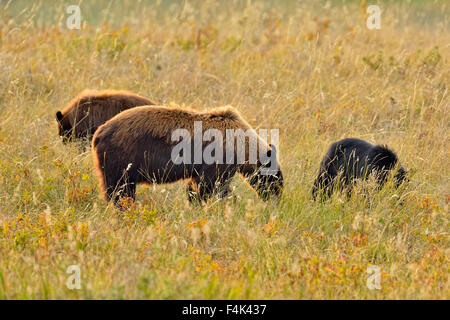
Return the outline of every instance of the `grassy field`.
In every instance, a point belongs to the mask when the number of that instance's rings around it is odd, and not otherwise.
[[[443,1],[378,1],[381,11],[381,30],[369,30],[366,26],[366,3],[357,1],[209,1],[185,2],[81,1],[82,30],[66,30],[68,1],[14,1],[0,10],[0,299],[8,299],[346,299],[449,299],[449,167],[450,3]],[[203,208],[189,206],[183,183],[138,188],[138,201],[122,213],[101,199],[90,150],[82,151],[78,145],[63,145],[57,134],[55,113],[83,89],[129,89],[165,105],[195,106],[199,110],[230,104],[239,110],[254,128],[280,129],[280,158],[286,186],[279,206],[275,209],[258,199],[239,177],[232,182],[237,201],[211,201]],[[343,137],[359,137],[375,143],[385,143],[397,152],[404,167],[410,170],[410,184],[397,190],[390,185],[365,197],[358,188],[350,200],[337,193],[327,202],[313,203],[310,193],[319,163],[329,144]],[[81,273],[81,290],[67,288],[68,266],[79,265]],[[367,288],[368,267],[374,265],[381,270],[381,290]]]

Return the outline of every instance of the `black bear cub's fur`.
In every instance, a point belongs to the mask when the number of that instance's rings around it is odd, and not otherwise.
[[[386,146],[380,145],[374,145],[366,141],[355,138],[347,138],[336,142],[331,145],[321,162],[319,172],[314,184],[312,192],[313,197],[315,200],[319,192],[323,192],[323,196],[329,197],[337,186],[348,187],[352,185],[357,178],[367,179],[370,174],[375,174],[378,182],[381,187],[386,181],[389,171],[395,168],[398,162],[397,155]],[[406,172],[401,166],[395,174],[396,186],[399,186],[406,178]],[[337,176],[341,178],[338,182]]]

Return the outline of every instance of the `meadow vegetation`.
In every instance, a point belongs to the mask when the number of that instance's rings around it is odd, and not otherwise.
[[[81,1],[82,30],[66,30],[68,1],[0,2],[0,299],[148,299],[449,299],[449,144],[449,115],[450,3],[443,1],[381,1],[381,30],[367,30],[365,1],[162,1]],[[212,199],[205,207],[189,206],[183,184],[138,187],[137,203],[124,203],[123,213],[102,201],[90,151],[77,144],[63,145],[57,134],[55,113],[84,89],[128,89],[164,105],[179,105],[203,110],[224,105],[235,106],[254,128],[280,129],[280,160],[285,180],[285,191],[277,209],[262,201],[237,176],[232,182],[237,201]],[[339,193],[323,203],[312,201],[311,190],[323,154],[332,142],[345,137],[359,137],[374,143],[386,144],[396,151],[403,166],[410,171],[410,184],[395,190],[391,182],[379,192],[373,188],[357,188],[349,200]],[[71,265],[81,266],[81,290],[68,290],[66,269]],[[381,271],[381,290],[370,290],[366,285],[368,267],[375,264]]]

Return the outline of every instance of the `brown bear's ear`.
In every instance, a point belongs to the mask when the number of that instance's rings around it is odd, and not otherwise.
[[[269,143],[269,148],[271,148],[267,150],[265,157],[262,157],[265,159],[261,159],[262,163],[266,166],[266,165],[270,165],[271,161],[275,159],[276,159],[276,149],[274,145],[270,144]]]
[[[57,111],[56,116],[57,121],[61,122],[61,121],[63,117],[62,113],[59,111]]]
[[[273,153],[276,157],[276,148],[273,144],[269,144],[269,146],[271,149],[272,150],[268,150],[267,155],[270,158],[272,155]]]

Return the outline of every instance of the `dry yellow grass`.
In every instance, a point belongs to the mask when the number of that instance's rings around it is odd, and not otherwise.
[[[21,11],[32,3],[17,1],[1,12],[0,40],[0,299],[60,298],[75,299],[104,298],[205,299],[331,299],[449,299],[448,225],[449,181],[449,4],[445,2],[382,2],[381,30],[367,30],[365,22],[365,4],[317,1],[313,3],[281,2],[221,2],[217,0],[179,4],[125,1],[108,6],[106,0],[81,4],[82,30],[64,30],[66,2],[40,2],[31,10]],[[239,179],[234,180],[236,203],[211,201],[203,209],[188,206],[183,184],[139,188],[138,203],[122,214],[100,199],[90,151],[82,153],[77,145],[63,145],[57,135],[54,114],[84,88],[132,90],[161,104],[179,104],[203,109],[230,104],[237,108],[254,127],[280,130],[280,155],[287,188],[273,218],[271,208],[259,200]],[[360,137],[375,143],[386,143],[397,152],[403,165],[413,171],[410,186],[397,190],[389,186],[366,197],[356,194],[349,202],[337,195],[323,204],[312,202],[310,192],[321,157],[330,143],[344,137]],[[65,286],[69,265],[81,266],[81,290],[70,290]],[[377,265],[381,271],[381,290],[369,290],[366,285],[368,265]]]

